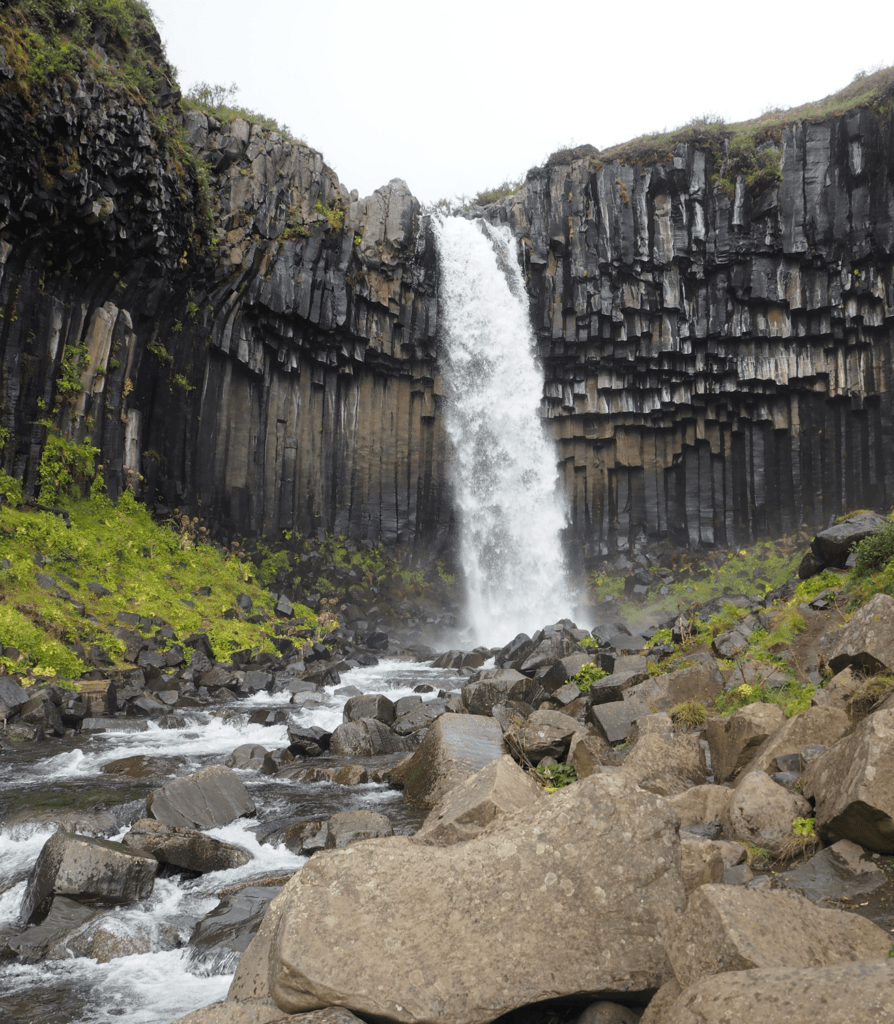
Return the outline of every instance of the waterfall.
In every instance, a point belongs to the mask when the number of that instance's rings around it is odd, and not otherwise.
[[[466,612],[471,630],[478,642],[500,643],[572,614],[560,536],[566,517],[559,488],[555,446],[545,437],[539,414],[544,378],[536,356],[522,273],[516,257],[515,241],[509,229],[457,218],[434,218],[434,226],[440,257],[440,311],[443,351],[443,374],[447,394],[446,427],[452,447],[451,474],[460,520],[460,556],[466,591]]]

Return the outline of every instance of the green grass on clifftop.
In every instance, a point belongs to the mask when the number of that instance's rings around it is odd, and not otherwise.
[[[758,192],[773,187],[782,179],[778,152],[775,148],[781,141],[783,129],[793,124],[825,121],[861,106],[869,107],[882,119],[891,119],[894,66],[859,73],[848,86],[820,100],[789,109],[771,109],[754,119],[728,124],[718,115],[706,114],[672,130],[657,131],[608,148],[592,158],[595,167],[614,161],[642,166],[672,160],[677,144],[692,144],[713,153],[715,165],[715,184],[732,194],[739,174],[744,174],[747,188]],[[722,169],[724,143],[727,147],[725,165]]]
[[[0,507],[0,648],[17,648],[24,660],[0,656],[0,666],[19,673],[29,668],[35,675],[77,678],[89,667],[71,645],[99,646],[118,667],[131,667],[122,661],[126,643],[111,631],[123,625],[117,619],[118,612],[132,612],[170,624],[180,641],[193,632],[206,631],[217,660],[228,660],[233,650],[248,649],[276,652],[271,637],[273,622],[249,623],[235,602],[243,592],[253,599],[252,614],[264,613],[272,618],[271,595],[251,580],[252,566],[205,543],[196,543],[197,523],[179,521],[179,531],[155,522],[128,490],[115,505],[104,499],[83,500],[70,507],[71,529],[67,528],[62,518],[51,513]],[[312,610],[297,605],[293,614],[311,629],[318,621]],[[98,596],[87,588],[89,583],[98,583],[111,593]],[[38,572],[57,581],[47,589],[39,585]],[[207,586],[211,593],[198,593]]]
[[[215,84],[202,81],[192,85],[182,98],[181,105],[184,111],[197,110],[211,116],[225,124],[240,118],[252,124],[258,125],[266,130],[278,133],[290,141],[306,145],[306,140],[294,134],[289,127],[263,114],[237,104],[235,99],[240,89],[235,82],[229,85]]]
[[[172,69],[164,61],[148,5],[138,0],[9,0],[8,10],[0,21],[0,40],[7,49],[7,58],[17,73],[15,83],[28,95],[39,93],[58,79],[74,80],[90,69],[102,81],[116,88],[122,87],[150,102],[164,84],[176,87]]]

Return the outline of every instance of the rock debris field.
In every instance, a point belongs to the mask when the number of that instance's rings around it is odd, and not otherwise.
[[[343,628],[299,651],[216,662],[198,637],[188,666],[163,667],[146,658],[123,678],[73,693],[51,685],[23,688],[9,675],[0,681],[4,757],[15,778],[4,812],[4,836],[45,828],[49,834],[3,880],[0,933],[10,1020],[25,1022],[36,982],[23,983],[29,964],[54,972],[65,961],[111,965],[174,950],[187,956],[195,976],[222,980],[209,1004],[177,1017],[181,1024],[380,1021],[484,1024],[488,1021],[674,1024],[749,1020],[772,1024],[819,1005],[823,1022],[888,1020],[894,1009],[894,599],[880,592],[847,616],[833,586],[799,604],[793,582],[761,603],[731,599],[649,635],[620,620],[582,630],[566,619],[496,648],[411,652],[381,632],[364,637]],[[26,775],[57,771],[80,779],[64,808],[42,804]],[[806,623],[788,666],[777,645],[764,661],[755,643],[795,613]],[[182,895],[168,928],[150,928],[133,914],[174,889]],[[821,534],[801,575],[813,575],[847,558],[848,544],[824,561]],[[90,992],[66,1019],[87,1019]]]

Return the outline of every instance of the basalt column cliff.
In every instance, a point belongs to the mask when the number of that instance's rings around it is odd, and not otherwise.
[[[727,139],[680,142],[662,160],[601,159],[587,150],[558,154],[491,217],[508,220],[523,242],[533,314],[547,376],[544,409],[560,446],[576,541],[594,554],[664,534],[682,544],[735,544],[825,521],[845,508],[888,508],[894,501],[894,441],[892,395],[894,296],[891,92],[880,108],[859,107],[840,117],[779,127],[758,147],[758,173],[730,175]]]
[[[346,190],[315,150],[255,123],[181,111],[176,84],[147,21],[136,41],[162,71],[142,93],[110,76],[117,36],[97,25],[88,65],[35,86],[27,34],[37,29],[13,8],[4,11],[0,46],[0,428],[0,464],[34,492],[48,428],[97,446],[112,493],[131,482],[148,501],[190,508],[223,534],[319,529],[431,551],[449,543],[454,532],[439,395],[436,252],[428,220],[403,182],[394,181],[365,200]],[[519,240],[534,325],[547,377],[542,409],[556,439],[570,505],[572,550],[591,558],[650,538],[695,545],[732,544],[822,521],[845,508],[894,504],[894,428],[891,398],[894,310],[894,210],[891,85],[887,81],[840,113],[787,117],[753,128],[745,161],[733,133],[714,126],[600,155],[589,147],[557,153],[513,195],[472,213],[509,225]]]
[[[9,430],[1,464],[34,490],[48,417],[75,441],[88,440],[98,447],[112,493],[130,482],[146,500],[189,509],[224,534],[323,528],[376,542],[430,545],[449,532],[451,511],[442,491],[440,430],[436,418],[434,335],[436,309],[433,256],[420,245],[420,206],[400,181],[363,200],[348,192],[312,148],[239,118],[223,124],[200,113],[183,114],[153,28],[145,23],[139,42],[161,70],[152,95],[123,87],[105,64],[33,88],[27,20],[10,10],[0,51],[0,285],[1,426]],[[92,51],[114,64],[116,37],[98,26]]]

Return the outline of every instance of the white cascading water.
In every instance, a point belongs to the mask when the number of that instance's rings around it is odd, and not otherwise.
[[[447,395],[446,428],[453,448],[452,477],[460,520],[460,555],[466,590],[466,612],[475,640],[490,644],[505,643],[519,632],[530,632],[570,614],[572,608],[560,538],[567,517],[560,493],[555,448],[545,436],[539,414],[544,380],[536,355],[522,272],[516,259],[516,243],[508,228],[457,218],[432,218],[440,256],[440,310]]]
[[[240,846],[253,856],[247,865],[191,878],[157,878],[151,896],[133,905],[103,909],[102,925],[113,934],[146,943],[150,951],[103,961],[80,955],[32,963],[0,957],[0,1020],[20,1024],[48,1020],[73,1024],[167,1024],[189,1012],[226,996],[238,955],[234,953],[205,960],[188,942],[194,925],[217,907],[220,889],[297,871],[307,860],[280,844],[259,843],[256,819],[243,818],[206,832],[211,836]],[[120,719],[121,731],[81,735],[80,745],[52,756],[3,765],[3,787],[33,787],[37,793],[49,792],[60,780],[84,782],[85,787],[115,787],[114,778],[102,772],[107,763],[140,754],[170,761],[170,776],[179,778],[211,763],[222,763],[227,753],[248,742],[274,750],[288,744],[288,723],[269,726],[250,724],[249,714],[258,710],[283,710],[291,724],[332,730],[343,721],[344,705],[354,692],[384,693],[393,701],[412,695],[419,682],[429,682],[430,691],[419,695],[423,701],[435,699],[441,687],[461,686],[465,678],[453,672],[408,662],[383,660],[375,666],[352,669],[342,683],[327,688],[304,707],[288,703],[291,693],[272,695],[262,692],[240,703],[240,714],[229,704],[226,717],[197,710],[183,728],[163,729],[149,720]],[[399,831],[401,796],[382,782],[351,786],[279,780],[250,769],[235,769],[254,799],[262,819],[293,817],[299,820],[326,818],[337,810],[384,810]],[[0,820],[0,951],[8,936],[16,934],[27,877],[47,839],[58,829],[55,824],[13,824]],[[145,815],[145,806],[117,805],[128,822]],[[119,841],[130,825],[123,823],[120,835],[108,837]]]

